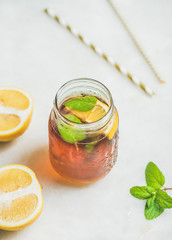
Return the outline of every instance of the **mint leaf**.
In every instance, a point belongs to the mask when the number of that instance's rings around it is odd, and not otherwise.
[[[156,196],[157,195],[153,195],[151,198],[150,197],[146,203],[148,207],[151,207],[154,203]]]
[[[69,114],[64,114],[64,117],[73,122],[78,123],[82,123],[80,120],[80,119],[73,115]]]
[[[59,124],[58,126],[58,130],[61,136],[64,141],[72,144],[76,142],[78,142],[83,140],[87,137],[86,136],[83,132],[82,134],[80,130],[79,132],[77,131],[76,133],[76,130],[68,126],[64,126]]]
[[[100,136],[98,135],[93,137],[92,138],[92,142],[86,144],[85,147],[85,151],[88,153],[90,153],[94,150],[95,146],[99,140]]]
[[[86,134],[84,134],[82,130],[77,130],[72,127],[67,125],[68,124],[58,124],[57,127],[59,132],[61,136],[64,141],[72,144],[76,142],[78,142],[84,140],[86,138]],[[81,123],[80,119],[72,115],[68,114],[64,115],[68,120],[78,123]]]
[[[65,102],[64,105],[70,109],[71,109],[84,112],[86,111],[90,111],[95,105],[97,101],[97,98],[92,96],[84,96],[86,97],[81,97],[73,98]]]
[[[146,181],[147,185],[156,188],[154,189],[158,189],[160,188],[164,185],[165,181],[165,177],[164,176],[157,166],[152,162],[149,162],[146,168],[145,173]]]
[[[85,146],[85,150],[87,153],[91,153],[93,150],[96,143],[89,143],[91,144],[86,144]]]
[[[145,208],[144,214],[146,219],[149,220],[151,220],[157,217],[162,214],[162,212],[165,210],[159,206],[155,197],[151,197],[153,198],[149,198],[146,203]]]
[[[146,199],[152,197],[153,194],[155,194],[155,188],[148,186],[144,186],[138,187],[140,186],[134,186],[136,187],[132,187],[130,190],[130,193],[135,197],[139,199]]]
[[[157,192],[157,201],[160,207],[165,208],[163,209],[168,208],[172,208],[172,198],[164,191],[160,189],[158,189]]]

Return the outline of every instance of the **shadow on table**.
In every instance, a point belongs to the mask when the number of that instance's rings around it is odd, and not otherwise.
[[[0,142],[0,152],[2,152],[9,148],[14,144],[15,144],[15,141],[17,140],[12,140],[14,141],[6,142]]]
[[[11,239],[11,237],[17,236],[18,232],[14,232],[8,231],[0,230],[0,239],[3,239],[1,240],[6,239]]]
[[[21,156],[20,163],[25,165],[29,167],[34,171],[38,178],[38,179],[46,181],[55,181],[57,178],[53,169],[51,166],[48,155],[48,146],[44,145],[46,146],[41,146],[33,150],[28,154],[28,153]]]
[[[51,182],[49,181],[57,182],[57,184],[60,184],[65,186],[76,187],[85,187],[89,185],[90,184],[84,184],[72,183],[68,181],[55,172],[55,171],[51,165],[49,158],[48,147],[49,146],[45,145],[38,148],[26,155],[23,155],[21,158],[20,164],[23,164],[29,167],[35,172],[38,179],[46,184],[46,182]]]

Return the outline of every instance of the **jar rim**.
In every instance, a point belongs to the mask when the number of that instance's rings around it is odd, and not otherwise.
[[[66,123],[66,124],[71,126],[75,128],[76,129],[80,129],[85,130],[90,132],[97,131],[101,129],[110,121],[111,117],[114,107],[112,96],[110,92],[106,86],[104,84],[97,80],[90,78],[77,78],[68,81],[61,86],[57,92],[55,96],[54,103],[54,111],[57,118],[58,116],[61,120],[61,121]],[[65,88],[66,87],[74,83],[79,82],[86,82],[96,84],[104,90],[105,90],[108,95],[110,104],[109,103],[109,108],[106,114],[100,119],[96,121],[89,123],[76,123],[69,120],[62,115],[59,108],[58,103],[58,98],[60,94]]]

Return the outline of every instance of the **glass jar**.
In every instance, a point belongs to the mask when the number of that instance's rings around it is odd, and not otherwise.
[[[75,79],[67,82],[59,89],[55,97],[54,106],[50,114],[49,121],[49,157],[52,165],[56,172],[64,178],[71,182],[90,183],[98,180],[105,176],[111,169],[117,160],[118,142],[118,114],[113,102],[112,96],[107,88],[102,84],[96,80],[85,78]],[[76,123],[69,120],[62,115],[60,108],[61,105],[67,100],[77,96],[86,96],[84,95],[94,96],[102,102],[108,104],[108,110],[102,118],[94,122],[88,123]],[[73,142],[70,138],[66,139],[65,136],[60,134],[60,130],[63,126],[69,135],[75,138],[77,134],[77,140]]]

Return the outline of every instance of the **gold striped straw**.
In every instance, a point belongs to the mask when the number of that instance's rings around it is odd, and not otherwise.
[[[111,65],[116,68],[119,72],[127,77],[132,83],[136,85],[144,91],[147,95],[152,96],[154,95],[154,92],[143,83],[139,81],[136,77],[123,68],[122,66],[115,62],[113,58],[109,56],[105,53],[98,47],[96,46],[92,43],[86,38],[85,38],[75,29],[69,25],[65,23],[65,21],[61,18],[60,18],[51,11],[46,8],[45,11],[46,14],[56,20],[59,24],[65,28],[87,46],[93,50],[94,52],[105,60]]]
[[[145,53],[145,52],[138,42],[128,26],[126,22],[120,14],[117,8],[114,3],[114,1],[112,2],[111,0],[107,0],[107,1],[112,8],[114,12],[120,21],[123,25],[125,29],[128,33],[130,37],[141,54],[149,66],[156,77],[159,82],[160,80],[160,83],[165,83],[165,81],[161,79],[161,78],[152,64],[150,60],[146,54]]]

